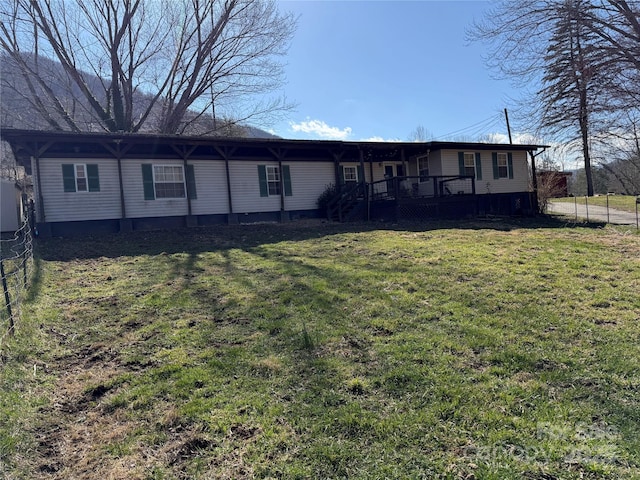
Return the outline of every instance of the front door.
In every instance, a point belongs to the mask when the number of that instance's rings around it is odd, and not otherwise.
[[[395,177],[395,165],[393,164],[388,164],[384,165],[384,176],[387,181],[386,184],[386,192],[389,193],[393,193],[394,190],[393,185],[393,177]]]

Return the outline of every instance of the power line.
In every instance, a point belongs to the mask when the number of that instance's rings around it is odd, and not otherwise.
[[[502,113],[498,113],[469,126],[463,128],[437,137],[436,140],[442,140],[459,135],[468,135],[474,137],[476,137],[483,133],[489,133],[489,130],[499,124],[502,120]]]

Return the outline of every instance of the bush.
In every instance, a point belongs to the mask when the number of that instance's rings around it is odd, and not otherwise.
[[[316,202],[318,207],[322,212],[326,211],[329,203],[332,199],[336,197],[339,191],[338,187],[334,184],[330,184],[325,187],[325,189],[318,198]]]
[[[538,177],[538,189],[537,193],[538,199],[538,206],[540,213],[546,213],[551,199],[555,198],[567,196],[566,185],[567,184],[563,183],[564,177],[561,173],[552,171],[546,171]]]

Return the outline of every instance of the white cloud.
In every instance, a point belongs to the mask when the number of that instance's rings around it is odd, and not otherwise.
[[[290,127],[294,132],[299,133],[311,134],[324,139],[345,140],[351,135],[352,131],[351,127],[340,128],[327,125],[324,121],[318,120],[314,120],[307,118],[306,120],[298,123],[291,122]]]
[[[402,140],[396,138],[392,139],[386,139],[382,137],[378,136],[372,136],[374,137],[366,138],[365,138],[360,141],[367,142],[401,142]]]

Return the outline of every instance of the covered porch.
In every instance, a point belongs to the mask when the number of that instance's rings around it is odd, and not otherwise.
[[[476,202],[475,180],[473,176],[389,176],[381,180],[370,182],[346,182],[340,185],[333,199],[328,203],[327,218],[337,221],[413,218],[454,216],[458,217],[477,214]]]

